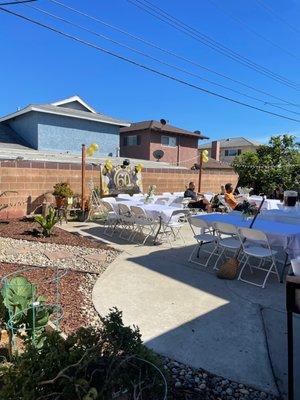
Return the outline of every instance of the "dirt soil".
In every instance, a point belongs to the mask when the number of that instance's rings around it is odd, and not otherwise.
[[[13,220],[4,221],[0,222],[0,236],[5,237],[9,237],[15,239],[57,244],[73,246],[79,246],[83,247],[109,249],[109,246],[94,240],[89,239],[85,237],[63,230],[58,227],[54,227],[53,234],[49,237],[44,237],[39,234],[41,230],[38,224],[34,220],[18,219],[11,219]]]
[[[60,285],[60,294],[61,298],[60,303],[63,310],[63,317],[61,323],[61,328],[64,333],[68,334],[82,326],[85,326],[87,322],[83,315],[82,311],[79,305],[86,303],[86,299],[84,293],[78,289],[79,286],[84,287],[86,284],[86,278],[84,274],[69,270],[65,276],[61,278]],[[27,271],[21,271],[19,270],[26,267],[19,264],[14,264],[0,263],[0,278],[12,273],[16,273],[15,275],[20,275],[24,276],[32,283],[36,284],[38,289],[38,295],[45,295],[47,298],[47,304],[55,304],[56,300],[56,285],[53,279],[55,276],[55,270],[51,268],[28,267]],[[19,273],[15,272],[20,271]]]

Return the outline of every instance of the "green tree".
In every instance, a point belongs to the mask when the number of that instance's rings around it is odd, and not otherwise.
[[[254,194],[264,193],[270,196],[278,185],[282,185],[283,189],[288,189],[300,191],[300,160],[299,143],[296,143],[296,137],[285,133],[284,135],[272,136],[268,144],[259,146],[256,152],[247,152],[234,158],[232,165],[235,171],[239,176],[239,186],[251,186],[254,190]]]

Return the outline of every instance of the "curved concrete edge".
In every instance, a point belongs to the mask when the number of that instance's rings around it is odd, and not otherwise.
[[[118,257],[97,280],[92,292],[92,301],[99,315],[106,315],[111,307],[115,306],[123,312],[124,324],[139,326],[144,343],[155,351],[195,368],[201,368],[213,374],[277,395],[278,393],[269,358],[260,307],[242,298],[226,288],[223,281],[218,280],[211,274],[184,266],[178,259],[169,261],[158,252],[134,257],[126,253],[121,253]]]

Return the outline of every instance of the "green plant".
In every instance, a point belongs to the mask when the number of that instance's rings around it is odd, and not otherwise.
[[[90,328],[83,328],[71,335],[65,340],[56,332],[46,334],[43,346],[40,350],[28,343],[23,355],[16,356],[11,364],[0,367],[0,376],[2,376],[2,388],[0,392],[0,400],[31,400],[35,399],[44,400],[48,399],[67,400],[103,400],[120,399],[161,400],[165,399],[166,387],[165,377],[160,370],[160,360],[149,350],[143,346],[138,328],[125,327],[122,321],[122,313],[116,309],[112,309],[107,317],[102,318],[102,327],[97,331]]]
[[[55,183],[54,188],[53,195],[57,197],[66,198],[71,197],[73,196],[73,192],[69,184],[65,182],[61,182],[56,184]]]
[[[42,230],[42,235],[46,237],[50,236],[55,225],[58,221],[58,216],[57,218],[56,211],[52,208],[50,208],[48,213],[45,217],[39,215],[34,217],[35,222],[36,222],[41,226]]]
[[[26,331],[27,339],[28,340],[34,341],[35,345],[39,347],[41,346],[43,340],[42,335],[52,312],[52,308],[45,305],[46,298],[43,296],[37,296],[37,287],[22,276],[15,276],[6,282],[1,290],[1,294],[3,299],[3,303],[6,309],[5,318],[6,327],[11,333],[11,339],[13,334],[17,333],[21,329]]]
[[[252,204],[251,205],[248,201],[244,201],[243,204],[243,209],[242,213],[247,219],[247,217],[251,217],[255,215],[257,213],[257,209],[256,205]]]
[[[235,171],[239,176],[239,186],[252,186],[255,194],[263,193],[271,197],[275,189],[280,185],[285,189],[300,191],[300,159],[299,146],[295,141],[295,136],[284,134],[286,135],[273,136],[267,145],[262,145],[258,147],[256,152],[247,152],[236,157],[232,164]]]

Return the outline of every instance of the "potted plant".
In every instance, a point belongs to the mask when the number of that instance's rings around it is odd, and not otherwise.
[[[70,186],[67,182],[61,182],[54,185],[54,187],[53,195],[54,195],[56,199],[56,204],[58,208],[63,206],[65,203],[66,198],[72,197],[73,196],[73,192]]]

